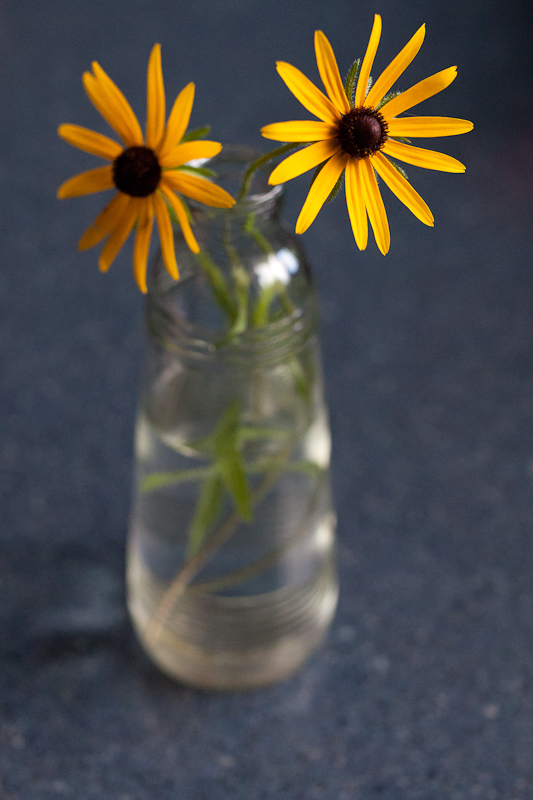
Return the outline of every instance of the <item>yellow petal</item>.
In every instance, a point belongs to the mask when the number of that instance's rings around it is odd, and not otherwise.
[[[466,120],[446,117],[405,117],[392,119],[388,124],[388,131],[390,136],[429,138],[462,134],[471,131],[474,124]]]
[[[160,159],[161,166],[166,169],[172,169],[183,165],[194,159],[202,159],[214,157],[223,149],[221,143],[205,140],[200,141],[193,141],[178,145],[168,152],[164,159]]]
[[[402,50],[384,71],[371,88],[366,99],[365,105],[375,107],[413,60],[421,47],[425,34],[425,24],[421,27]]]
[[[163,179],[172,189],[209,206],[225,208],[230,208],[235,204],[235,200],[223,189],[207,180],[178,171],[165,171],[163,174]]]
[[[128,139],[124,139],[128,146],[139,145],[143,144],[143,138],[141,128],[137,119],[129,103],[121,91],[100,66],[96,61],[92,63],[94,81],[97,87],[97,92],[109,115],[104,117],[113,126],[113,118],[120,115],[123,120],[123,123],[128,133]]]
[[[265,126],[261,129],[261,133],[265,138],[277,141],[286,142],[314,142],[332,138],[336,136],[339,127],[326,122],[310,121],[289,121],[276,123]]]
[[[78,125],[67,124],[63,124],[58,127],[58,134],[70,144],[84,151],[108,160],[113,160],[118,157],[123,150],[123,147],[108,137]]]
[[[277,62],[277,70],[289,89],[308,111],[312,113],[324,122],[333,123],[337,123],[342,116],[331,102],[302,72],[295,67],[285,62]]]
[[[147,80],[147,109],[146,132],[146,146],[155,149],[160,142],[164,132],[166,111],[165,106],[165,94],[161,61],[161,48],[160,44],[155,44],[151,52],[148,65]]]
[[[112,168],[111,166],[103,166],[79,174],[64,182],[59,188],[56,196],[61,199],[66,198],[86,195],[106,190],[114,187]]]
[[[338,153],[331,157],[321,170],[314,181],[310,189],[297,221],[295,230],[297,234],[303,233],[307,230],[314,220],[331,192],[346,166],[346,156],[342,153]]]
[[[82,78],[84,88],[89,98],[97,110],[119,136],[127,147],[133,144],[129,129],[121,112],[112,106],[107,96],[97,82],[92,73],[84,72]]]
[[[347,206],[354,236],[357,245],[360,250],[366,249],[368,238],[368,230],[367,215],[364,200],[364,195],[362,187],[361,164],[361,160],[354,158],[350,158],[346,166],[345,179],[345,189]]]
[[[465,171],[466,167],[456,159],[450,156],[433,151],[415,147],[388,139],[383,148],[383,152],[392,157],[413,165],[433,170],[457,173],[461,173]]]
[[[339,151],[341,147],[340,143],[336,138],[331,140],[321,141],[304,148],[286,158],[274,169],[269,178],[269,184],[276,185],[292,179],[319,165]]]
[[[343,114],[349,113],[350,105],[347,99],[333,50],[330,43],[324,33],[320,30],[315,32],[315,39],[314,37],[316,59],[319,72],[321,79],[329,97],[336,108]]]
[[[146,200],[139,217],[133,256],[133,266],[135,279],[141,292],[146,293],[147,289],[146,282],[146,277],[147,263],[153,225],[153,200],[150,195]]]
[[[100,213],[94,222],[85,232],[79,242],[78,247],[81,250],[86,250],[96,245],[110,233],[117,225],[129,205],[129,196],[120,192],[119,191],[106,207]]]
[[[359,107],[364,105],[368,83],[381,35],[382,23],[380,15],[376,14],[369,42],[361,68],[357,84],[355,98],[355,107]]]
[[[371,159],[372,166],[391,190],[409,209],[420,221],[429,226],[434,226],[434,218],[429,208],[425,202],[409,183],[379,151]]]
[[[195,84],[191,82],[180,92],[175,101],[169,117],[163,137],[157,149],[161,161],[164,161],[169,152],[180,142],[188,126],[193,106],[195,90]]]
[[[167,207],[159,192],[153,195],[156,217],[158,226],[162,252],[164,262],[168,272],[175,280],[179,280],[179,275],[175,256],[174,235]]]
[[[102,272],[106,272],[109,268],[127,239],[139,214],[142,207],[143,199],[139,198],[128,197],[128,202],[117,225],[112,232],[106,242],[101,252],[99,259],[99,268]]]
[[[201,250],[192,231],[190,223],[187,214],[179,197],[165,185],[164,180],[159,187],[161,191],[170,204],[176,214],[185,239],[188,246],[192,252],[197,253]]]
[[[384,118],[388,121],[441,91],[451,84],[457,75],[457,67],[452,66],[421,81],[388,102],[382,107],[381,112]]]
[[[362,183],[365,204],[378,247],[384,255],[388,252],[390,245],[390,232],[386,212],[373,169],[369,158],[360,160],[361,167]]]

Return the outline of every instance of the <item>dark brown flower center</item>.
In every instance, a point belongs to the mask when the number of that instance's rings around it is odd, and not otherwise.
[[[343,116],[338,126],[337,137],[341,143],[343,151],[359,159],[365,158],[382,148],[387,138],[387,126],[385,120],[379,112],[371,108],[360,107],[351,110]]]
[[[132,146],[123,151],[113,162],[113,180],[118,190],[133,197],[146,197],[155,192],[161,177],[161,168],[156,155],[152,149],[144,146]]]

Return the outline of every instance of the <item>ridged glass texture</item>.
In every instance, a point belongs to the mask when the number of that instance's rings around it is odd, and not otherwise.
[[[136,476],[128,549],[128,590],[130,611],[139,639],[153,660],[168,674],[188,684],[207,689],[234,690],[255,688],[285,678],[297,669],[322,640],[335,610],[338,593],[334,554],[334,518],[329,485],[330,437],[323,391],[317,333],[317,304],[310,270],[300,243],[279,224],[280,187],[271,188],[261,176],[255,178],[248,199],[229,211],[192,209],[201,256],[192,255],[176,231],[176,247],[181,280],[174,283],[158,258],[150,275],[147,308],[148,336],[143,383],[136,432]],[[242,174],[242,152],[212,160],[219,184],[235,193]]]

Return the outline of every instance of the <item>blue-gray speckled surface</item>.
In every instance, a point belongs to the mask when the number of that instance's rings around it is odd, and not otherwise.
[[[533,797],[533,336],[532,201],[531,6],[526,0],[401,2],[290,0],[158,1],[3,0],[0,6],[0,251],[0,797],[4,800],[446,800],[526,800]],[[436,214],[435,230],[424,228],[394,198],[386,197],[392,231],[392,252],[384,259],[373,245],[360,255],[353,243],[343,199],[325,209],[305,237],[321,289],[323,347],[334,440],[334,486],[338,510],[342,590],[339,611],[326,645],[295,678],[267,690],[238,696],[200,694],[173,684],[148,663],[135,642],[125,614],[122,574],[130,488],[131,442],[142,331],[142,305],[125,251],[106,277],[97,273],[95,252],[76,253],[76,241],[102,203],[99,197],[59,202],[53,196],[60,181],[95,162],[56,138],[56,125],[67,121],[105,130],[81,89],[81,73],[97,58],[143,115],[146,59],[153,42],[161,41],[167,91],[174,96],[191,79],[198,85],[192,124],[213,123],[213,139],[261,146],[260,125],[301,116],[298,104],[275,74],[275,59],[287,60],[315,77],[312,34],[319,27],[330,37],[342,69],[365,50],[374,11],[383,14],[384,33],[376,67],[382,69],[423,21],[429,26],[425,44],[400,88],[455,63],[460,77],[447,91],[425,104],[425,112],[473,118],[475,132],[434,144],[468,163],[465,177],[409,169],[413,182]],[[292,185],[285,217],[293,222],[307,186],[305,179]]]

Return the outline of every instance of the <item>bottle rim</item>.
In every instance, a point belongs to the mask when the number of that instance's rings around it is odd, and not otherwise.
[[[220,332],[190,324],[170,314],[158,304],[148,303],[147,308],[147,322],[150,335],[160,347],[183,358],[223,366],[232,365],[237,367],[254,368],[259,365],[274,364],[283,361],[299,352],[317,331],[318,325],[318,308],[314,297],[310,297],[306,303],[292,314],[258,328],[250,328],[234,337],[221,338]]]
[[[212,168],[216,172],[215,183],[227,190],[235,199],[247,167],[264,154],[255,148],[239,145],[225,145],[220,153],[213,157],[202,162],[201,166]],[[264,165],[255,171],[251,179],[249,191],[245,197],[237,200],[236,204],[229,211],[234,215],[254,213],[264,214],[279,204],[284,193],[284,185],[280,184],[273,186],[268,183],[268,178],[272,170],[271,165]],[[205,206],[192,200],[188,200],[189,205],[196,211],[206,211]],[[210,206],[209,213],[213,215],[228,213],[228,209],[221,209]]]

